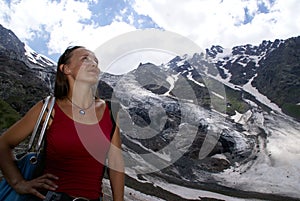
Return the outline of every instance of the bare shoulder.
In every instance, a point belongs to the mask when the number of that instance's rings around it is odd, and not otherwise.
[[[98,103],[98,102],[101,103],[105,103],[105,100],[100,98],[95,98],[95,102]]]
[[[100,98],[96,98],[95,101],[95,105],[98,109],[98,107],[102,108],[106,105],[106,101]]]

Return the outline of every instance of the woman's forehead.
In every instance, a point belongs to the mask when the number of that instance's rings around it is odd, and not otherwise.
[[[85,48],[77,48],[79,49],[75,49],[72,53],[72,55],[70,59],[73,61],[81,59],[82,57],[86,57],[86,56],[91,58],[97,62],[98,64],[98,59],[94,53],[93,51],[92,53],[92,51]]]
[[[85,48],[79,48],[75,50],[74,51],[74,55],[91,55],[95,56],[95,54],[91,51]]]

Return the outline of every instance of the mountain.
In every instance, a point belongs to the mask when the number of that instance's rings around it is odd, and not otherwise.
[[[176,188],[184,187],[205,190],[227,195],[234,195],[241,198],[249,198],[271,200],[297,200],[300,196],[294,189],[300,189],[297,172],[300,168],[297,162],[299,150],[296,144],[300,142],[299,105],[299,61],[299,36],[285,40],[264,41],[258,46],[247,45],[235,47],[231,49],[225,49],[220,46],[214,46],[203,53],[197,53],[190,55],[177,56],[166,64],[159,66],[149,63],[140,64],[138,68],[124,75],[117,75],[103,74],[99,87],[99,94],[106,98],[121,103],[120,118],[119,126],[122,130],[122,140],[124,145],[126,166],[131,177],[137,181],[141,190],[146,188],[143,184],[154,184],[147,194],[153,195],[153,189],[158,183],[163,185],[159,186],[174,192],[168,184],[177,184]],[[280,80],[280,86],[268,82],[270,78]],[[285,108],[286,104],[292,106],[292,110]],[[196,191],[193,198],[198,198],[197,194],[202,194]],[[276,60],[275,65],[271,65],[274,56]],[[295,162],[286,162],[285,157],[289,159]],[[272,96],[275,90],[277,96]]]
[[[220,46],[213,46],[204,52],[198,52],[193,55],[178,55],[166,64],[158,66],[150,63],[140,64],[135,70],[123,75],[101,74],[98,90],[101,97],[112,101],[121,106],[120,108],[113,105],[112,110],[119,110],[119,125],[121,129],[124,154],[126,165],[126,185],[131,193],[126,193],[127,200],[138,200],[131,197],[141,191],[145,194],[142,200],[200,200],[235,200],[247,198],[266,200],[299,200],[299,176],[300,164],[298,164],[300,150],[299,95],[299,36],[285,40],[264,41],[258,46],[244,45],[226,49]],[[49,94],[53,89],[55,63],[26,47],[12,32],[1,26],[0,54],[1,78],[1,112],[10,107],[9,113],[22,115],[36,101]],[[7,122],[1,113],[1,122]]]
[[[13,32],[0,25],[0,67],[1,71],[0,76],[0,99],[2,108],[1,109],[1,123],[0,130],[12,124],[15,120],[19,118],[19,115],[9,115],[6,110],[23,115],[32,106],[43,97],[45,97],[53,91],[53,82],[56,70],[55,63],[43,56],[35,52],[19,40]]]
[[[224,50],[221,46],[216,46],[207,51],[210,60],[216,65],[223,80],[245,89],[245,85],[248,85],[257,89],[259,93],[267,97],[271,102],[276,104],[285,113],[294,117],[299,121],[300,117],[300,95],[300,65],[299,61],[300,55],[300,36],[286,40],[264,41],[258,46],[247,45],[235,47],[230,50]]]

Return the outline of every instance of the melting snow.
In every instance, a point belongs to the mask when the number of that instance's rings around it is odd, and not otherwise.
[[[257,100],[269,107],[275,111],[282,113],[281,109],[274,103],[271,102],[267,97],[263,95],[255,88],[251,85],[251,84],[253,80],[257,75],[257,73],[255,76],[250,79],[248,83],[243,86],[243,89],[251,94],[256,97]]]

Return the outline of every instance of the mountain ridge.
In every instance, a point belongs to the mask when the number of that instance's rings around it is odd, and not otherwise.
[[[219,45],[217,54],[214,45],[211,49],[214,54],[207,50],[209,56],[215,64],[224,80],[231,79],[227,81],[236,85],[242,87],[250,81],[252,86],[258,90],[258,92],[266,96],[272,102],[279,106],[283,112],[299,120],[299,113],[300,109],[297,105],[300,101],[300,96],[296,94],[300,94],[300,88],[299,59],[300,55],[299,51],[300,47],[300,37],[293,37],[286,40],[281,40],[277,39],[273,42],[269,41],[264,41],[258,46],[246,45],[234,47],[229,54],[233,54],[232,59],[226,55],[217,60],[215,58],[222,49]],[[230,74],[230,78],[226,77],[224,70],[227,70]],[[246,53],[246,57],[242,55]]]
[[[262,94],[269,98],[270,100],[281,108],[283,112],[300,120],[300,96],[296,96],[300,93],[300,83],[299,62],[296,58],[300,58],[299,47],[300,49],[300,36],[283,40],[277,39],[273,42],[264,40],[257,47],[250,44],[242,45],[226,49],[219,45],[213,45],[210,49],[206,49],[206,60],[212,63],[218,71],[218,75],[224,80],[221,81],[225,84],[231,83],[241,88],[253,78],[252,82],[254,87]],[[1,56],[3,62],[7,57],[11,60],[20,61],[25,64],[28,68],[35,69],[40,75],[40,80],[45,78],[49,89],[53,89],[53,77],[55,73],[55,63],[49,59],[33,51],[17,38],[12,31],[5,29],[1,24]],[[188,64],[197,63],[198,53],[195,53],[192,58],[187,60]],[[293,63],[289,70],[286,69],[289,64],[282,66],[286,62],[290,62],[293,61]],[[178,56],[169,62],[170,66],[177,59],[184,60]],[[288,50],[295,48],[294,55],[289,55]],[[281,59],[280,54],[285,54],[288,60]],[[195,70],[201,73],[201,67]],[[202,59],[202,62],[207,62]],[[275,60],[278,63],[275,65]]]

